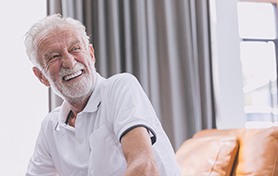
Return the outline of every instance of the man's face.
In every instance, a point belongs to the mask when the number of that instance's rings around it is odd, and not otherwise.
[[[50,31],[40,34],[37,38],[36,43],[38,47],[38,54],[39,62],[43,69],[42,72],[46,80],[45,80],[57,94],[68,101],[78,101],[89,96],[94,86],[94,80],[95,70],[94,63],[95,61],[93,48],[85,45],[81,37],[75,30],[67,26],[62,29],[53,29]]]

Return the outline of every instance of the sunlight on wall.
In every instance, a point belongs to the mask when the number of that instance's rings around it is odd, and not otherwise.
[[[32,66],[25,53],[24,42],[24,34],[30,27],[34,23],[39,19],[43,18],[46,14],[46,1],[31,0],[6,1],[0,5],[0,19],[1,23],[0,34],[1,61],[0,70],[1,79],[0,94],[1,123],[0,134],[1,143],[0,148],[0,165],[1,163],[0,175],[21,176],[25,175],[26,168],[31,155],[33,151],[34,145],[40,126],[42,120],[48,112],[48,104],[47,88],[42,85],[34,76],[32,72]]]

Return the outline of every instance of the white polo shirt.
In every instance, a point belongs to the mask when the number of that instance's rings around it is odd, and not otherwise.
[[[125,73],[113,76],[106,80],[98,74],[97,75],[95,88],[86,106],[82,112],[78,113],[75,123],[75,128],[66,124],[66,119],[70,111],[69,104],[65,102],[59,107],[53,110],[45,119],[42,124],[33,155],[30,161],[26,175],[29,176],[50,176],[54,175],[67,176],[123,176],[127,165],[123,153],[120,140],[122,136],[135,127],[142,126],[146,127],[149,131],[153,144],[153,150],[162,176],[180,176],[179,170],[172,147],[158,119],[148,98],[140,85],[134,76]]]

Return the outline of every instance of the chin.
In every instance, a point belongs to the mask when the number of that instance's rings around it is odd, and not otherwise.
[[[80,84],[77,86],[73,86],[67,89],[66,88],[61,92],[61,96],[62,94],[64,98],[65,99],[69,101],[75,101],[73,102],[80,101],[81,101],[88,98],[91,94],[93,89],[92,90],[92,85],[89,86],[87,83],[85,86],[83,86]]]

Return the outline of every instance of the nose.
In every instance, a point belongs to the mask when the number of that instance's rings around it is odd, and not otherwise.
[[[62,66],[66,68],[71,68],[75,65],[76,61],[73,55],[66,51],[63,53],[62,60]]]

